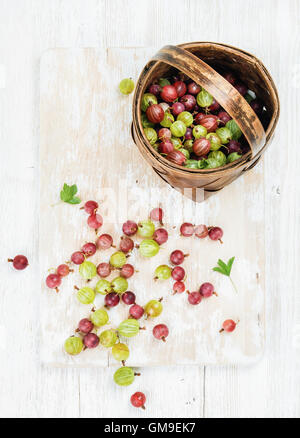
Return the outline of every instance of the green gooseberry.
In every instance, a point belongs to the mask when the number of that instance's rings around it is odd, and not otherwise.
[[[100,344],[105,347],[108,348],[112,347],[116,342],[117,342],[118,338],[117,334],[115,330],[110,329],[102,332],[99,337]]]
[[[71,355],[78,355],[83,349],[83,342],[81,338],[73,336],[70,336],[65,342],[64,347],[66,352]]]
[[[122,251],[118,251],[114,253],[113,253],[110,258],[110,265],[116,268],[122,268],[125,263],[126,265],[127,258],[126,260],[126,256]]]
[[[148,237],[152,237],[155,231],[155,227],[154,223],[150,220],[145,220],[147,221],[143,221],[139,222],[138,227],[138,235],[141,237],[147,238]]]
[[[155,126],[154,123],[150,122],[147,117],[145,113],[143,113],[141,114],[142,126],[145,128],[149,127],[153,128]]]
[[[95,291],[100,294],[105,295],[111,292],[112,291],[112,287],[110,282],[109,281],[104,279],[100,279],[97,283],[95,287]]]
[[[248,90],[248,91],[244,97],[245,100],[249,103],[255,98],[248,92],[251,90]]]
[[[142,256],[147,257],[152,257],[156,255],[159,251],[159,244],[155,241],[151,239],[144,239],[141,243],[139,247],[139,251]]]
[[[158,102],[156,96],[150,93],[145,93],[142,98],[141,107],[142,111],[146,112],[146,111],[150,104],[157,104]]]
[[[126,78],[121,81],[119,85],[119,89],[121,93],[126,95],[131,94],[134,89],[135,83],[134,85],[134,81],[130,78]]]
[[[139,333],[140,327],[139,321],[133,318],[129,318],[129,319],[122,321],[117,330],[120,335],[126,337],[131,337],[135,336]]]
[[[172,135],[176,137],[182,137],[185,135],[187,127],[186,126],[182,121],[178,120],[173,123],[172,124],[170,128]]]
[[[159,143],[155,143],[153,146],[153,147],[158,153],[159,146],[160,144]]]
[[[190,158],[190,154],[188,150],[184,148],[180,148],[179,151],[187,158],[185,159],[189,159]]]
[[[158,81],[158,85],[159,84],[161,88],[167,85],[171,85],[170,81],[168,79],[164,78],[160,78]]]
[[[120,294],[124,292],[128,289],[128,281],[125,279],[127,278],[121,277],[119,276],[112,280],[111,284],[113,291]]]
[[[187,140],[185,140],[184,145],[183,144],[184,148],[186,148],[191,154],[193,151],[193,145],[194,141],[191,139]]]
[[[234,153],[229,154],[226,161],[227,163],[231,163],[236,160],[240,158],[242,156],[236,152],[232,152]]]
[[[132,368],[124,366],[116,370],[113,377],[116,384],[118,384],[120,386],[127,386],[133,383],[135,375],[135,374]]]
[[[95,327],[100,327],[108,323],[109,319],[109,317],[107,311],[104,309],[98,309],[92,313],[90,317],[90,318]]]
[[[195,139],[200,139],[198,138],[205,137],[207,134],[207,130],[204,126],[200,125],[196,125],[193,129],[193,137],[194,135]]]
[[[161,265],[157,267],[154,274],[155,275],[154,278],[155,280],[159,279],[160,280],[166,280],[170,278],[171,277],[172,269],[167,265]]]
[[[184,166],[188,168],[197,169],[198,169],[198,160],[186,160],[185,164]]]
[[[158,139],[157,134],[155,130],[156,129],[150,128],[146,128],[145,127],[144,132],[147,138],[151,145],[154,145]]]
[[[170,128],[174,121],[175,120],[173,115],[169,112],[171,111],[165,111],[163,120],[160,123],[160,125],[166,128]]]
[[[226,155],[221,151],[213,151],[209,153],[208,158],[214,159],[218,161],[219,162],[219,166],[222,166],[226,164]]]
[[[231,120],[227,122],[225,126],[229,129],[232,135],[231,139],[232,138],[234,140],[240,140],[238,139],[242,136],[242,132],[238,125],[235,121],[236,120],[231,119]]]
[[[148,302],[145,307],[145,312],[147,316],[152,317],[157,317],[162,313],[163,307],[160,301],[156,300],[152,300]]]
[[[127,345],[123,343],[115,343],[117,344],[113,345],[111,352],[115,360],[120,361],[126,361],[128,358],[130,353],[129,349]]]
[[[219,161],[213,158],[209,158],[201,160],[200,160],[198,165],[200,169],[203,168],[211,169],[212,168],[216,168],[220,167],[220,165]]]
[[[220,137],[214,132],[210,132],[212,133],[207,134],[206,139],[208,139],[210,141],[211,145],[211,151],[217,151],[222,145]]]
[[[85,261],[80,265],[79,270],[79,272],[82,277],[87,280],[90,280],[97,275],[97,270],[96,265],[89,261]]]
[[[182,140],[181,142],[180,138],[175,137],[171,137],[171,142],[173,143],[174,149],[180,149],[182,146]]]
[[[222,144],[227,144],[231,139],[232,135],[230,130],[226,127],[223,127],[216,130],[216,134],[218,135],[221,140]]]
[[[186,126],[187,127],[191,126],[193,123],[193,116],[190,112],[186,111],[182,111],[177,117],[177,121],[182,121]]]
[[[95,298],[95,294],[94,290],[89,287],[84,287],[80,289],[79,289],[77,293],[77,299],[83,304],[92,304]]]
[[[213,96],[205,90],[203,89],[198,93],[197,98],[197,104],[201,107],[209,107],[213,102]]]

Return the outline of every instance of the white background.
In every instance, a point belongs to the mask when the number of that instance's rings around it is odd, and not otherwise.
[[[299,218],[299,174],[300,162],[299,139],[300,51],[300,0],[274,0],[189,0],[101,0],[0,0],[0,114],[1,178],[0,201],[1,222],[0,351],[0,416],[109,417],[146,415],[150,417],[159,416],[186,417],[300,417],[300,373]],[[49,47],[105,47],[160,46],[198,40],[226,42],[252,52],[261,59],[270,71],[278,87],[281,100],[281,117],[275,140],[265,155],[265,229],[261,230],[266,240],[266,349],[263,359],[254,366],[244,368],[234,367],[183,367],[144,369],[142,386],[148,396],[146,413],[129,406],[127,393],[114,386],[111,381],[111,370],[95,369],[59,369],[42,367],[39,362],[39,320],[38,237],[39,64],[41,53]],[[5,260],[18,253],[27,254],[31,265],[25,272],[14,272]]]

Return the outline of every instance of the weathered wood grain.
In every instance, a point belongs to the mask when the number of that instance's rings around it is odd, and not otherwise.
[[[130,137],[131,97],[120,95],[117,85],[123,76],[136,77],[152,49],[75,49],[69,50],[59,49],[46,52],[41,62],[40,174],[40,259],[42,291],[42,358],[47,364],[85,366],[118,365],[105,348],[88,351],[74,358],[67,355],[62,349],[64,338],[73,333],[78,320],[89,315],[92,306],[81,305],[76,298],[72,285],[83,286],[84,282],[75,274],[64,280],[58,295],[43,284],[48,269],[69,258],[73,251],[80,248],[85,241],[95,240],[95,232],[86,226],[86,215],[76,207],[60,203],[53,207],[64,182],[77,183],[82,199],[101,199],[99,212],[104,216],[104,224],[99,232],[110,232],[118,246],[122,223],[128,219],[145,220],[152,207],[161,204],[165,213],[164,221],[169,233],[169,240],[157,256],[150,260],[141,258],[135,249],[130,257],[138,272],[129,282],[129,289],[136,293],[138,303],[145,305],[150,299],[163,297],[164,313],[156,320],[143,323],[148,329],[129,342],[131,354],[127,363],[138,366],[226,363],[252,363],[262,355],[264,334],[264,243],[259,233],[264,221],[261,170],[255,171],[198,206],[160,180],[139,154]],[[219,295],[194,308],[188,304],[186,295],[171,296],[172,281],[153,282],[155,267],[168,263],[169,254],[177,247],[190,255],[184,264],[187,274],[186,287],[195,291],[203,281],[212,281]],[[224,229],[224,244],[196,238],[188,239],[179,236],[180,223],[189,220],[196,224],[221,225]],[[227,261],[232,256],[236,256],[233,273],[239,292],[235,292],[228,278],[212,271],[219,257]],[[158,322],[165,322],[170,328],[169,342],[159,344],[151,335],[152,326]],[[116,327],[128,314],[128,307],[123,305],[109,311],[111,327]],[[230,336],[218,334],[223,321],[229,317],[240,321],[237,331]],[[112,250],[95,254],[92,260],[97,264],[108,260]],[[103,306],[103,296],[96,296],[95,306]],[[116,277],[119,273],[113,272],[109,279]],[[90,285],[96,284],[97,278]]]

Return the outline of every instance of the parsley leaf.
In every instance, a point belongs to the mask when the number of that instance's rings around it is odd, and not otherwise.
[[[60,199],[64,202],[71,204],[78,204],[81,202],[80,198],[79,198],[75,196],[78,190],[76,185],[74,184],[70,186],[69,185],[65,183],[60,193]]]
[[[230,276],[232,268],[233,263],[235,259],[235,257],[230,258],[226,264],[223,260],[219,259],[216,267],[213,268],[213,271],[221,273],[221,274],[229,277],[234,288],[237,293],[237,289],[232,279]]]

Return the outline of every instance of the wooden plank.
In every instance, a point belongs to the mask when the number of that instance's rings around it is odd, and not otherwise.
[[[130,343],[133,347],[128,363],[138,366],[221,363],[247,363],[255,361],[260,357],[263,346],[263,321],[264,243],[260,232],[263,222],[262,170],[254,171],[249,177],[240,179],[204,203],[196,204],[167,185],[152,172],[141,158],[130,137],[131,97],[121,97],[116,87],[121,77],[128,76],[136,77],[152,51],[151,49],[109,49],[50,50],[43,57],[41,67],[41,178],[40,231],[41,277],[43,296],[43,317],[44,325],[42,354],[46,363],[85,366],[104,366],[115,361],[108,356],[107,351],[89,351],[75,358],[67,356],[62,349],[63,340],[73,331],[79,319],[89,314],[91,307],[80,305],[74,296],[73,284],[83,284],[77,275],[71,276],[65,281],[58,296],[43,285],[47,269],[65,260],[87,240],[95,239],[94,232],[84,225],[86,218],[77,207],[62,204],[52,207],[64,182],[77,182],[82,199],[95,198],[103,201],[100,210],[104,217],[105,223],[100,232],[111,232],[116,242],[122,223],[128,218],[141,220],[147,216],[152,207],[161,203],[166,214],[164,221],[170,235],[169,241],[155,258],[150,260],[142,259],[135,249],[130,258],[139,272],[128,285],[137,295],[139,303],[144,304],[150,299],[164,297],[163,303],[166,309],[158,321],[168,323],[170,334],[167,344],[158,344],[149,333],[156,321],[147,322],[147,333],[142,333]],[[188,289],[195,290],[203,281],[213,281],[219,294],[194,309],[188,304],[186,295],[171,296],[171,282],[153,282],[154,267],[168,262],[168,256],[176,247],[191,255],[185,263]],[[223,226],[225,234],[223,246],[210,240],[186,239],[179,236],[179,225],[186,220]],[[239,290],[237,295],[229,280],[211,271],[218,258],[227,260],[232,256],[236,256],[233,274]],[[219,335],[219,328],[226,317],[240,320],[238,330],[230,336]],[[126,305],[110,310],[112,326],[116,327],[128,313]],[[94,262],[107,261],[113,250],[94,256]],[[95,303],[99,306],[103,301],[103,296],[97,296]]]

